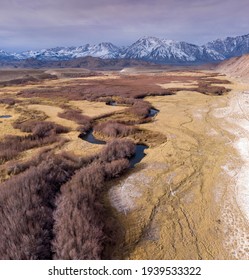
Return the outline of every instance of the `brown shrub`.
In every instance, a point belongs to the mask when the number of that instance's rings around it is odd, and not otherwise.
[[[103,134],[108,137],[124,137],[135,133],[137,129],[133,127],[120,123],[113,121],[107,121],[109,122],[100,123],[94,127],[94,132],[96,132],[102,134]]]
[[[12,178],[0,186],[0,203],[1,207],[0,216],[0,234],[1,238],[0,247],[0,259],[52,259],[51,242],[53,235],[52,229],[53,227],[53,210],[55,206],[54,201],[56,195],[60,188],[60,186],[70,179],[74,171],[74,167],[69,166],[58,157],[47,160],[36,167],[32,167],[25,172]]]
[[[59,117],[74,121],[78,124],[80,125],[84,125],[87,122],[91,122],[91,118],[87,116],[81,114],[81,111],[77,110],[70,109],[70,110],[65,111],[61,113],[58,113],[58,115]]]
[[[58,197],[56,202],[57,208],[54,214],[55,225],[54,226],[54,232],[55,238],[53,242],[53,249],[55,253],[54,259],[68,259],[73,260],[82,259],[100,259],[103,248],[105,239],[104,228],[104,223],[101,218],[104,212],[104,206],[98,202],[99,191],[102,189],[104,180],[104,174],[100,165],[98,164],[94,164],[86,168],[80,169],[70,182],[62,187],[60,196]]]
[[[205,83],[200,83],[198,88],[197,91],[204,94],[215,95],[223,95],[223,94],[228,92],[231,91],[231,90],[221,86],[215,86],[209,85]]]
[[[68,128],[58,124],[52,123],[54,122],[40,121],[24,121],[26,122],[18,123],[20,122],[15,122],[13,125],[14,128],[19,129],[23,132],[32,133],[33,133],[34,136],[39,136],[37,137],[42,138],[50,135],[57,134],[65,133],[69,132],[69,129]]]
[[[9,164],[6,167],[8,176],[9,175],[16,175],[21,173],[33,166],[33,167],[38,165],[48,157],[51,156],[51,149],[47,148],[44,148],[43,150],[39,152],[39,154],[34,157],[30,160],[23,162],[13,162]]]
[[[15,128],[18,128],[25,132],[32,132],[32,135],[22,136],[6,136],[0,143],[0,163],[7,161],[15,157],[20,153],[26,150],[31,149],[37,147],[41,147],[45,145],[51,144],[59,141],[60,139],[57,134],[68,132],[68,128],[49,122],[28,121],[23,123],[18,124],[18,123],[15,124]]]
[[[115,160],[109,163],[106,163],[104,166],[105,178],[107,179],[116,178],[114,177],[119,177],[125,170],[129,168],[129,160],[127,159],[118,159],[120,160]]]
[[[103,149],[100,154],[100,160],[106,162],[111,162],[111,161],[120,159],[125,158],[129,158],[135,154],[135,145],[132,141],[125,139],[121,139],[119,140],[115,139],[107,144]]]
[[[50,137],[41,138],[35,137],[31,135],[27,136],[23,136],[25,137],[17,136],[6,136],[2,142],[0,142],[0,163],[2,163],[11,159],[15,157],[20,153],[26,150],[31,149],[37,147],[41,147],[45,145],[51,144],[55,142],[60,141],[59,140],[58,136],[54,135],[48,136]]]
[[[16,105],[15,104],[17,101],[15,99],[11,98],[1,98],[0,100],[0,104],[12,105]]]
[[[88,260],[108,258],[110,257],[104,253],[106,247],[115,243],[116,237],[115,223],[109,215],[101,201],[101,193],[103,189],[105,180],[119,176],[129,165],[128,159],[120,159],[109,163],[94,163],[89,166],[78,171],[70,182],[61,187],[61,195],[57,197],[56,203],[57,207],[54,213],[54,234],[55,238],[53,241],[54,259]]]
[[[81,114],[81,111],[77,110],[69,109],[61,113],[58,113],[58,115],[59,117],[74,121],[75,122],[80,125],[77,129],[80,133],[84,133],[91,129],[92,125],[92,119],[89,117]]]
[[[142,100],[136,100],[131,108],[128,109],[128,113],[129,112],[139,117],[140,118],[146,118],[148,116],[149,112],[152,107],[150,103]]]

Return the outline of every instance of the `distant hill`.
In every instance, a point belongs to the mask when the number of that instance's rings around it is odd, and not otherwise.
[[[230,76],[244,81],[249,80],[249,54],[244,55],[239,57],[234,57],[230,59],[224,61],[217,65],[216,70],[222,73],[226,74]]]
[[[146,66],[152,66],[156,64],[143,61],[140,61],[132,59],[105,59],[93,57],[88,56],[88,57],[79,58],[68,60],[51,61],[47,60],[39,60],[35,58],[31,58],[23,60],[5,61],[0,61],[0,67],[23,68],[84,68],[92,70],[120,70],[127,67]]]

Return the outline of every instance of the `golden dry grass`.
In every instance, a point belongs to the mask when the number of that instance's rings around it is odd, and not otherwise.
[[[139,129],[149,132],[134,137],[135,141],[148,142],[150,147],[146,151],[146,156],[137,167],[122,178],[110,183],[110,188],[105,197],[106,202],[124,230],[124,236],[120,238],[119,246],[113,249],[113,258],[138,259],[228,259],[233,257],[228,248],[224,246],[225,232],[224,222],[222,215],[224,200],[227,196],[217,197],[216,189],[217,183],[226,179],[222,174],[222,166],[227,162],[226,154],[236,155],[236,151],[227,144],[227,139],[232,139],[231,135],[220,126],[217,119],[212,115],[213,110],[226,106],[234,92],[241,91],[249,88],[247,84],[239,84],[234,82],[226,87],[232,88],[233,92],[226,96],[208,96],[195,92],[183,90],[197,86],[194,77],[210,76],[211,72],[202,72],[177,72],[178,76],[183,77],[189,76],[194,79],[189,82],[181,81],[159,84],[164,88],[183,88],[176,95],[147,97],[146,100],[159,110],[159,114],[151,122],[139,125]],[[71,132],[62,136],[69,141],[57,150],[58,152],[63,150],[73,152],[77,155],[87,155],[97,153],[102,146],[88,143],[79,139],[79,133],[74,129],[78,126],[75,122],[58,117],[58,113],[64,111],[59,107],[58,102],[48,104],[46,99],[43,104],[41,97],[40,104],[31,104],[31,100],[25,99],[24,106],[26,110],[34,110],[39,111],[47,116],[47,120],[72,128]],[[69,101],[67,105],[81,110],[82,114],[95,118],[106,114],[113,113],[106,120],[128,119],[133,117],[122,112],[127,107],[117,106],[109,106],[102,102],[81,101]],[[1,120],[0,127],[1,138],[8,134],[23,134],[12,128],[11,124],[22,115],[15,108],[9,108],[0,105],[1,113],[14,115],[12,119]],[[117,72],[113,75],[109,73],[109,76],[76,79],[74,80],[98,80],[119,79]],[[43,86],[58,87],[62,84],[68,85],[68,80],[64,79],[60,81],[43,81]],[[14,95],[24,88],[16,87],[1,89],[1,95],[9,93]],[[159,73],[160,81],[164,75],[168,79],[176,76],[175,72]],[[23,154],[23,159],[33,155],[32,151]],[[233,203],[234,212],[239,211]],[[152,74],[149,79],[153,80],[153,76],[158,74]],[[223,80],[227,77],[214,77]],[[29,89],[35,86],[24,86]]]

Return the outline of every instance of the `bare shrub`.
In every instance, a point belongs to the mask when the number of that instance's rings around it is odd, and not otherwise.
[[[60,141],[59,140],[58,136],[54,135],[48,136],[50,137],[41,138],[35,137],[31,135],[27,136],[23,136],[25,137],[17,136],[6,136],[2,142],[0,142],[0,162],[2,163],[11,159],[15,157],[20,153],[26,150],[31,149],[37,147],[41,147],[45,145],[51,144],[55,142]]]
[[[17,129],[19,129],[23,132],[32,133],[40,138],[41,138],[54,134],[58,134],[70,132],[68,128],[58,124],[52,122],[42,121],[24,121],[26,122],[19,123],[17,122],[13,124],[13,127]]]
[[[48,157],[51,155],[51,149],[47,148],[44,148],[43,150],[38,153],[40,154],[38,154],[30,160],[23,162],[13,162],[10,164],[9,164],[6,166],[8,175],[16,175],[23,172],[33,166],[33,167],[36,166],[46,159]]]
[[[148,102],[140,100],[136,100],[131,108],[128,109],[128,113],[129,112],[139,117],[140,118],[146,118],[148,115],[151,108],[151,104]]]
[[[105,239],[104,228],[104,224],[101,217],[102,217],[104,210],[103,205],[98,202],[99,191],[102,189],[104,180],[104,172],[99,164],[94,164],[90,166],[82,169],[76,173],[72,180],[61,188],[61,195],[58,197],[56,202],[57,208],[54,214],[55,223],[54,228],[54,232],[55,238],[53,242],[53,249],[55,253],[54,258],[57,259],[82,259],[100,259],[104,244]]]
[[[0,259],[95,259],[108,258],[105,248],[115,243],[117,229],[114,221],[108,214],[102,202],[102,193],[105,181],[118,176],[128,168],[129,162],[126,158],[131,156],[134,152],[135,146],[130,140],[117,140],[108,144],[99,155],[87,158],[78,158],[66,152],[56,156],[48,149],[38,156],[20,167],[18,172],[26,170],[22,173],[13,177],[0,185],[0,203],[1,207],[0,216],[0,233],[2,241],[0,245]],[[75,174],[75,170],[81,169]]]
[[[217,95],[223,95],[223,94],[228,92],[232,90],[226,88],[222,86],[215,86],[208,84],[204,82],[200,82],[197,91],[204,94]]]
[[[125,139],[119,139],[121,140],[115,139],[107,144],[103,149],[100,154],[100,160],[104,161],[105,162],[111,162],[111,161],[120,159],[125,158],[129,158],[135,154],[135,145],[132,141]]]
[[[0,104],[12,105],[16,105],[15,104],[17,101],[15,99],[11,98],[0,98]]]
[[[15,124],[15,127],[17,127],[23,131],[28,132],[32,132],[32,135],[22,136],[6,136],[3,141],[0,142],[0,163],[7,161],[15,157],[20,153],[26,150],[31,149],[36,147],[40,147],[57,142],[61,139],[56,135],[58,134],[68,132],[68,128],[49,122],[28,121],[20,124]]]
[[[89,117],[81,114],[81,111],[77,110],[70,109],[58,114],[59,117],[74,121],[78,124],[80,125],[84,125],[85,123],[89,123],[93,120]]]
[[[58,115],[59,117],[74,121],[75,122],[78,124],[79,124],[79,127],[77,129],[80,133],[84,133],[91,129],[92,125],[92,119],[89,117],[81,114],[81,111],[77,110],[69,109],[61,113],[58,113]]]
[[[113,121],[107,121],[109,122],[100,123],[94,127],[94,132],[96,132],[102,134],[103,134],[108,137],[124,137],[135,133],[137,129],[133,127],[120,123]]]
[[[115,160],[109,163],[106,163],[104,166],[104,170],[106,179],[110,179],[112,178],[119,177],[125,170],[129,168],[129,160],[127,159],[118,159],[120,160]]]
[[[51,244],[51,240],[53,237],[52,227],[53,229],[53,212],[55,205],[54,203],[55,197],[60,188],[60,186],[70,179],[74,171],[74,167],[69,166],[65,163],[58,156],[47,160],[36,167],[32,167],[25,172],[12,178],[0,186],[0,203],[1,207],[0,216],[0,234],[1,238],[0,247],[0,259],[52,259]]]
[[[54,234],[55,238],[53,241],[54,259],[73,259],[88,260],[108,258],[108,255],[105,255],[105,249],[107,245],[114,244],[116,238],[115,234],[116,230],[116,226],[114,221],[108,214],[102,202],[101,194],[104,186],[104,181],[118,176],[128,168],[130,162],[126,159],[120,159],[108,163],[102,162],[96,162],[78,171],[74,176],[71,181],[61,187],[61,195],[57,197],[56,202],[57,209],[54,213]]]

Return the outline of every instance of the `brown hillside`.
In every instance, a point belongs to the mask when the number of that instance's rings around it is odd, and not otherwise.
[[[246,81],[249,80],[249,54],[247,54],[240,57],[235,57],[228,60],[222,62],[218,65],[216,69],[220,72],[228,75],[229,76],[236,78],[242,81]]]

